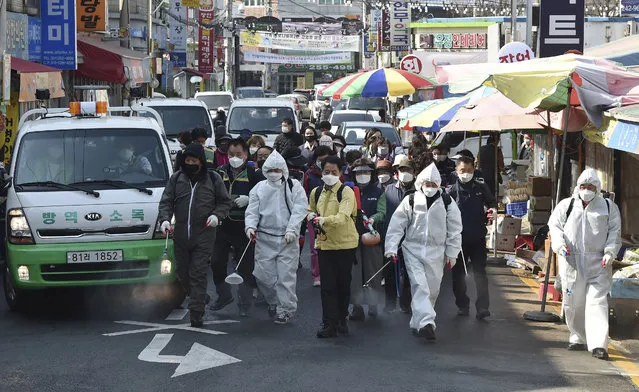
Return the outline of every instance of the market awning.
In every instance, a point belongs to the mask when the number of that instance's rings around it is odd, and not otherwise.
[[[103,81],[122,84],[130,80],[132,84],[146,83],[151,81],[150,63],[150,58],[145,58],[143,53],[125,48],[91,37],[84,36],[77,39],[77,45],[84,58],[84,62],[78,65],[77,74],[80,76],[99,81]]]
[[[11,69],[19,74],[20,78],[20,85],[19,102],[27,102],[36,101],[35,93],[37,89],[48,89],[50,93],[50,98],[60,98],[65,96],[64,86],[62,81],[61,70],[36,63],[27,61],[16,57],[11,57]]]
[[[184,68],[183,71],[187,72],[185,73],[190,73],[201,77],[206,80],[210,78],[211,76],[211,74],[201,72],[197,70],[189,68]]]
[[[586,138],[593,142],[597,142],[609,148],[632,153],[639,154],[639,104],[627,107],[612,110],[606,113],[604,120],[603,126],[597,130],[584,131]]]
[[[609,43],[594,47],[589,49],[585,49],[585,55],[606,59],[620,63],[625,66],[639,66],[639,35],[633,35]]]

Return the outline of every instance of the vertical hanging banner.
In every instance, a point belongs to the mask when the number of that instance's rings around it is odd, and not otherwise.
[[[10,99],[4,107],[0,106],[0,111],[3,116],[4,128],[2,133],[0,133],[2,140],[2,145],[1,149],[4,166],[8,169],[10,165],[11,157],[13,151],[19,120],[19,109],[18,94],[13,92]]]
[[[378,33],[378,46],[380,51],[391,51],[391,14],[389,10],[383,8],[380,27]]]
[[[76,13],[75,0],[48,0],[41,2],[42,36],[42,64],[56,68],[61,69],[73,70],[77,69],[77,51],[76,28]]]
[[[410,3],[402,1],[395,1],[390,4],[390,51],[406,51],[410,50],[411,33],[410,29],[411,13]]]
[[[77,23],[78,31],[99,32],[103,32],[107,31],[107,0],[76,0],[77,14]]]
[[[174,16],[174,18],[170,18],[170,43],[172,47],[171,52],[171,57],[174,62],[176,67],[186,67],[186,51],[187,47],[186,43],[187,39],[186,23],[187,17],[187,7],[182,5],[181,0],[171,0],[171,6],[170,11]]]
[[[198,63],[199,72],[210,73],[214,73],[214,62],[215,58],[214,53],[214,28],[204,28],[201,26],[209,26],[213,20],[214,16],[214,9],[207,10],[201,9],[199,11],[199,34]]]
[[[554,0],[542,2],[540,12],[540,57],[550,57],[564,54],[570,50],[577,50],[583,53],[584,47],[584,42],[585,0]]]
[[[32,17],[28,16],[28,60],[34,62],[42,62],[42,29],[41,22],[39,18]]]

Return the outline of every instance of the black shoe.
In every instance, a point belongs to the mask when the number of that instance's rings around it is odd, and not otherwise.
[[[233,297],[225,298],[220,298],[218,297],[214,304],[210,306],[210,310],[217,311],[221,310],[230,304],[234,302],[234,298]]]
[[[607,351],[603,348],[595,348],[592,353],[592,356],[598,359],[605,360],[609,360],[609,355]]]
[[[420,337],[419,332],[417,329],[413,328],[411,328],[411,332],[414,337]]]
[[[337,333],[341,334],[342,335],[348,335],[349,333],[349,328],[346,320],[345,319],[339,322],[338,323],[336,329]]]
[[[587,351],[587,347],[585,344],[577,343],[570,343],[568,346],[568,350],[571,351]]]
[[[203,323],[203,312],[191,311],[190,312],[191,327],[200,328],[202,328],[204,324]]]
[[[349,316],[349,320],[354,321],[364,321],[365,319],[365,314],[362,306],[360,305],[354,305],[352,311]]]
[[[274,318],[276,316],[277,312],[277,306],[275,305],[269,305],[268,308],[268,314],[270,318]]]
[[[337,336],[337,331],[335,327],[328,324],[323,324],[322,329],[318,330],[316,336],[319,338],[333,338]]]
[[[412,314],[412,311],[410,306],[406,306],[400,305],[400,311],[406,314]]]
[[[429,324],[419,330],[418,332],[418,336],[421,337],[425,338],[426,340],[430,342],[434,342],[436,339],[434,327],[432,324]]]
[[[491,315],[490,311],[486,309],[482,310],[478,310],[476,315],[476,319],[481,320],[483,320]]]
[[[457,316],[466,317],[468,317],[470,313],[469,308],[460,308],[459,310],[458,308]]]
[[[378,315],[378,309],[377,305],[369,305],[368,313],[369,317],[374,318],[376,318]]]

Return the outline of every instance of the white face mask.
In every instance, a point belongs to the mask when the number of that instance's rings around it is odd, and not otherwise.
[[[343,150],[343,146],[337,145],[335,145],[334,148],[337,153],[339,153]]]
[[[423,193],[428,197],[432,197],[433,196],[438,192],[439,188],[433,188],[424,186],[422,189]]]
[[[579,191],[579,195],[582,200],[586,202],[590,202],[591,201],[595,198],[596,194],[594,191],[587,189],[583,189]]]
[[[123,149],[120,153],[120,157],[123,161],[127,162],[130,161],[133,155],[133,151],[128,149],[124,150]]]
[[[229,163],[232,168],[240,168],[244,163],[244,159],[242,158],[236,157],[232,157],[230,158],[229,159]]]
[[[370,183],[371,177],[371,175],[369,174],[360,174],[355,176],[358,183],[362,185],[366,185]]]
[[[389,174],[381,174],[379,175],[378,176],[378,180],[383,184],[389,181],[391,177]]]
[[[282,126],[282,133],[286,133],[290,132],[290,128],[287,126]]]
[[[524,139],[524,143],[527,147],[528,146],[531,144],[531,140],[529,139]]]
[[[331,186],[335,185],[338,181],[339,183],[339,177],[334,175],[326,174],[322,176],[322,180],[326,185]]]
[[[378,155],[383,157],[388,155],[388,148],[384,147],[378,147]]]
[[[256,154],[257,150],[258,152],[259,147],[250,147],[249,150],[250,154],[252,155]]]
[[[414,179],[414,175],[410,173],[406,172],[399,172],[398,177],[399,181],[405,183],[409,183],[413,181]]]
[[[266,176],[269,182],[276,182],[280,180],[281,179],[283,174],[279,172],[268,172],[267,174],[266,172]]]
[[[473,178],[474,174],[472,173],[462,173],[457,175],[462,183],[466,183],[470,182]]]

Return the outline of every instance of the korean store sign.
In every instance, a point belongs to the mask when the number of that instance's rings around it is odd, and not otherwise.
[[[186,43],[187,39],[186,30],[187,7],[182,5],[181,0],[171,0],[170,5],[170,11],[174,17],[170,19],[170,31],[169,35],[171,50],[171,57],[176,59],[174,60],[175,66],[180,67],[186,67],[186,51],[187,47]]]
[[[6,31],[7,35],[6,40],[6,47],[8,52],[13,56],[21,59],[28,60],[29,58],[28,39],[29,17],[25,14],[20,14],[11,12],[7,12],[7,24]]]
[[[410,29],[411,13],[410,3],[402,1],[393,1],[390,5],[390,51],[403,51],[410,50],[411,33]]]
[[[77,21],[78,31],[100,32],[107,31],[107,0],[76,0],[77,10]]]
[[[198,67],[200,72],[211,73],[215,72],[214,65],[215,58],[213,49],[214,45],[214,29],[199,27],[199,34]],[[200,26],[205,26],[210,25],[214,17],[214,10],[200,10],[199,12],[199,22]]]
[[[542,2],[540,13],[540,57],[548,57],[561,55],[570,50],[577,50],[583,53],[584,43],[584,24],[585,0],[554,0]]]
[[[75,0],[48,0],[41,2],[42,36],[42,64],[60,69],[77,69],[76,15]]]

